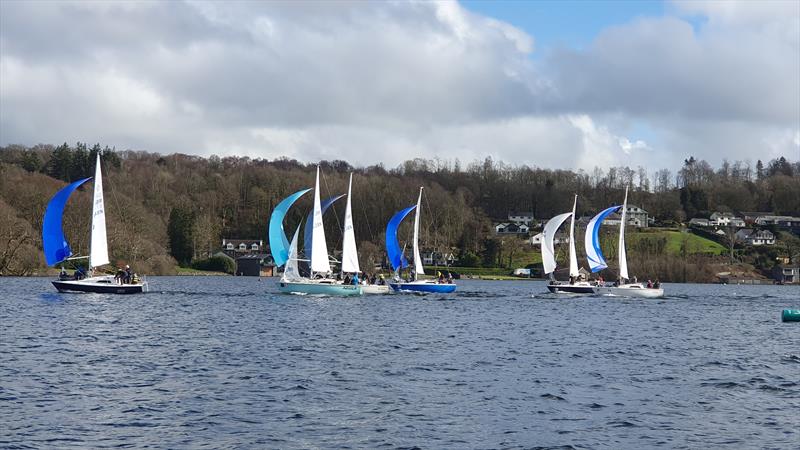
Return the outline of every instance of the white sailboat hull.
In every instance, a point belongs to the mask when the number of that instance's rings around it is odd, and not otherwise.
[[[548,284],[548,289],[551,293],[562,294],[590,294],[594,293],[595,285],[586,281],[580,281],[572,283],[555,281]]]
[[[648,288],[640,283],[633,283],[631,284],[625,284],[617,286],[597,286],[593,288],[594,294],[599,295],[625,297],[650,298],[659,298],[664,296],[664,290],[661,288]]]
[[[133,284],[121,284],[116,280],[114,276],[99,276],[77,280],[56,280],[52,282],[59,292],[75,292],[94,293],[117,294],[134,294],[143,293],[148,291],[148,286],[146,281]]]
[[[386,294],[390,293],[390,288],[388,284],[383,285],[361,285],[361,289],[363,294],[372,294],[379,295]]]
[[[362,295],[362,290],[360,285],[347,285],[338,283],[334,280],[322,279],[324,280],[307,280],[293,281],[281,280],[278,284],[279,290],[284,293],[290,294],[311,295],[338,296],[357,296]]]

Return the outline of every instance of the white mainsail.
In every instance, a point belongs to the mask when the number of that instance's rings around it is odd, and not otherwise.
[[[415,273],[420,274],[424,274],[424,270],[421,258],[420,256],[418,239],[419,237],[419,224],[420,220],[421,200],[423,187],[420,187],[420,191],[419,195],[416,209],[415,213],[413,250],[414,256]]]
[[[299,270],[297,245],[300,226],[298,225],[290,245],[288,256],[284,271],[283,278],[286,281],[296,281],[302,279]]]
[[[542,256],[544,271],[547,274],[551,273],[555,270],[557,265],[555,260],[554,239],[556,232],[566,219],[570,217],[573,213],[564,213],[550,219],[546,224],[543,232],[544,236],[541,249],[542,249]]]
[[[342,272],[360,272],[357,250],[354,233],[351,207],[352,179],[352,172],[350,178],[347,197],[347,201],[344,224],[343,252],[342,259]]]
[[[621,217],[619,239],[619,246],[618,250],[619,258],[619,266],[620,278],[625,280],[629,279],[624,238],[624,233],[626,222],[626,215],[627,203],[628,189],[626,186],[625,196],[622,208]]]
[[[107,236],[104,205],[102,178],[100,159],[100,155],[98,151],[96,162],[96,167],[94,181],[94,188],[90,247],[89,264],[90,268],[98,267],[109,263],[108,249],[107,244]]]
[[[319,181],[319,177],[320,171],[318,166],[317,169],[315,188],[313,216],[311,265],[311,272],[327,274],[331,271],[330,266],[324,229],[320,198]]]
[[[577,198],[577,194],[575,196],[572,213],[571,214],[571,221],[569,239],[570,268],[570,277],[578,277],[579,273],[574,236],[575,220]]]

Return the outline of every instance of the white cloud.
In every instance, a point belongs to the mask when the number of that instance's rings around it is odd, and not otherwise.
[[[673,14],[606,28],[586,50],[557,49],[533,63],[534,36],[509,24],[473,13],[454,2],[6,2],[0,22],[0,144],[86,140],[167,153],[236,154],[272,158],[284,155],[304,160],[343,158],[357,165],[381,162],[392,165],[413,157],[481,159],[489,155],[498,160],[549,167],[584,168],[625,164],[673,167],[689,154],[708,159],[752,159],[755,152],[796,157],[800,148],[800,17],[796,2],[712,2],[700,3],[676,2]],[[643,123],[652,132],[638,137],[633,123]],[[692,21],[698,15],[708,18],[701,26]]]

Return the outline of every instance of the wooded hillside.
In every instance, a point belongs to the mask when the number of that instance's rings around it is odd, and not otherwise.
[[[419,186],[425,186],[421,246],[437,250],[452,249],[464,259],[489,266],[498,265],[498,246],[492,234],[492,219],[504,220],[510,211],[532,211],[538,221],[568,210],[574,193],[579,194],[578,215],[591,215],[606,206],[621,203],[625,184],[633,187],[629,202],[641,206],[663,224],[677,225],[695,216],[707,216],[714,211],[763,211],[800,216],[800,164],[781,158],[765,162],[726,162],[716,170],[705,161],[688,158],[676,174],[664,169],[649,173],[643,168],[594,169],[591,173],[511,165],[489,159],[464,164],[457,160],[412,160],[392,169],[381,166],[353,167],[346,161],[322,161],[322,198],[346,192],[349,173],[354,172],[353,201],[355,231],[364,263],[382,261],[385,224],[394,212],[415,202]],[[212,156],[208,158],[179,154],[167,155],[133,151],[115,151],[105,146],[72,145],[0,148],[0,274],[33,274],[45,268],[41,250],[41,228],[44,211],[51,196],[67,182],[93,175],[95,153],[102,154],[109,242],[113,262],[131,262],[141,273],[162,274],[173,272],[177,257],[183,263],[219,248],[222,238],[267,239],[267,225],[274,205],[292,192],[313,186],[314,166],[283,158],[273,160]],[[87,254],[91,201],[91,184],[75,192],[65,212],[64,229],[75,254]],[[330,249],[341,247],[340,226],[344,213],[344,201],[339,201],[325,217]],[[312,205],[308,194],[291,210],[286,221],[287,230],[299,224]],[[404,225],[400,233],[410,233],[410,226]]]

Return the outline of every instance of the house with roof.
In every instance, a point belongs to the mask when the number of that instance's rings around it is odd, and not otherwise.
[[[506,222],[506,223],[495,224],[495,234],[500,235],[524,235],[529,233],[530,229],[528,225],[524,224],[510,223]]]
[[[261,253],[265,251],[263,240],[253,240],[231,239],[227,239],[223,238],[222,243],[221,251],[228,255],[230,257],[236,259],[237,256],[242,254]]]
[[[235,275],[240,276],[261,276],[270,277],[275,275],[275,265],[270,255],[263,253],[252,252],[252,253],[243,254],[235,258]]]
[[[555,245],[563,243],[569,243],[569,238],[567,232],[560,232],[554,235],[553,241]],[[541,246],[544,238],[544,233],[538,233],[530,238],[528,241],[530,245],[537,246]]]
[[[692,226],[707,227],[711,226],[709,219],[701,218],[691,218],[689,222],[689,226]]]
[[[748,245],[758,246],[763,245],[774,245],[775,241],[775,235],[768,230],[740,229],[735,235],[737,240],[745,243]]]
[[[648,227],[650,222],[652,222],[647,211],[642,208],[635,205],[628,205],[626,211],[626,218],[627,226],[632,226],[642,228]],[[611,214],[603,221],[602,225],[611,226],[619,226],[621,219],[621,215],[618,211]]]
[[[732,213],[724,212],[714,212],[709,219],[710,226],[731,227],[741,228],[745,226],[745,221],[741,218],[736,216]]]
[[[453,265],[456,260],[455,255],[451,252],[427,251],[423,251],[421,255],[422,260],[424,265],[433,266],[449,266]]]
[[[513,223],[520,224],[524,224],[530,227],[534,221],[534,217],[532,212],[512,212],[508,214],[508,221]]]
[[[795,264],[795,265],[782,264],[774,266],[772,271],[773,279],[780,284],[795,284],[800,283],[800,266]]]

